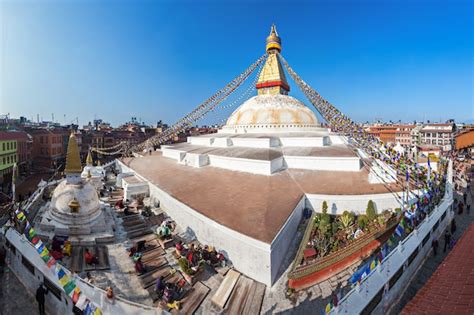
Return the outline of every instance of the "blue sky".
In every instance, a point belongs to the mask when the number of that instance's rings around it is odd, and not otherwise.
[[[271,23],[275,22],[283,42],[283,54],[300,76],[328,100],[357,121],[380,119],[410,121],[428,119],[434,121],[452,118],[462,121],[474,119],[473,82],[473,6],[471,1],[327,1],[302,2],[216,1],[50,1],[0,1],[0,113],[37,119],[36,114],[46,120],[51,120],[51,112],[60,123],[78,118],[82,125],[98,116],[116,125],[135,116],[151,124],[160,119],[172,123],[190,111],[240,73],[262,54]],[[293,95],[305,101],[294,84],[290,82]]]

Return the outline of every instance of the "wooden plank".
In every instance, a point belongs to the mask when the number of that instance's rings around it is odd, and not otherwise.
[[[98,263],[96,266],[96,270],[103,270],[110,269],[110,266],[108,254],[108,250],[106,246],[96,246],[95,249],[95,253],[98,258]]]
[[[180,302],[182,308],[180,310],[180,314],[194,314],[201,304],[209,292],[211,290],[201,282],[196,282],[193,286],[191,290],[187,294]]]
[[[132,238],[130,238],[131,241],[135,243],[140,241],[144,240],[148,242],[148,241],[157,240],[156,234],[149,234],[145,235],[139,236]]]
[[[244,308],[249,295],[253,280],[250,279],[243,276],[240,276],[226,306],[226,314],[241,314]]]
[[[146,267],[149,266],[155,266],[159,265],[160,266],[164,264],[167,264],[168,262],[165,257],[166,256],[160,255],[154,257],[152,256],[151,256],[144,261],[142,260]]]
[[[127,232],[131,232],[139,230],[148,229],[148,226],[144,223],[142,222],[127,226],[123,226],[124,230]]]
[[[230,270],[225,277],[223,281],[212,298],[211,301],[212,303],[221,309],[223,309],[233,290],[237,282],[240,275],[240,273],[239,273],[234,270]]]
[[[160,268],[147,276],[141,279],[143,287],[145,288],[149,288],[148,287],[155,284],[159,276],[167,277],[170,274],[171,268],[167,266],[163,268]]]
[[[246,302],[245,306],[243,310],[242,315],[249,315],[260,314],[261,308],[263,301],[265,293],[266,287],[264,284],[254,281],[252,285],[252,287],[250,291],[249,297]]]
[[[144,230],[139,230],[127,233],[128,238],[132,239],[135,238],[142,236],[153,234],[151,231],[152,230],[148,230],[142,229]]]
[[[75,272],[78,273],[82,271],[83,265],[83,250],[81,246],[74,245],[72,246],[71,259],[71,264],[70,269]]]

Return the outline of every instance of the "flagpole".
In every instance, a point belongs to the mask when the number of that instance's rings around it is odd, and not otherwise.
[[[17,165],[15,162],[13,165],[12,182],[12,203],[15,203],[16,197],[16,186],[15,188],[16,179]]]

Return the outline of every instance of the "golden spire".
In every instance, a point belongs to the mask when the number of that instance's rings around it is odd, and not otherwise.
[[[93,166],[93,160],[92,155],[90,150],[89,149],[88,154],[86,158],[86,165],[91,166]]]
[[[82,171],[81,161],[80,159],[79,150],[74,132],[71,132],[69,139],[67,151],[66,162],[66,166],[64,172],[66,174],[74,174],[81,173]]]
[[[270,34],[267,38],[267,46],[268,57],[260,73],[256,86],[259,95],[266,94],[282,94],[287,95],[290,89],[282,66],[280,62],[277,54],[281,49],[281,40],[277,33],[275,25],[272,25]]]
[[[278,35],[275,24],[272,24],[270,33],[266,40],[266,50],[268,53],[273,52],[276,50],[281,53],[281,39]]]

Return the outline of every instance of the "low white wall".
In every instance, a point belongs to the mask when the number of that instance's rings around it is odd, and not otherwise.
[[[179,162],[181,161],[185,153],[184,151],[180,150],[173,149],[168,147],[162,147],[161,150],[163,157],[171,158]]]
[[[346,158],[340,157],[319,157],[297,156],[289,156],[285,155],[284,158],[288,168],[319,170],[344,171],[360,171],[361,167],[360,159],[357,157]]]
[[[311,194],[306,194],[307,202],[307,207],[312,209],[317,212],[321,212],[323,202],[326,201],[328,206],[328,214],[338,215],[342,214],[345,210],[352,212],[357,215],[361,214],[365,214],[368,202],[370,200],[374,201],[377,212],[379,213],[386,209],[393,209],[402,207],[393,193],[386,193],[384,194],[354,195],[333,195]],[[401,196],[403,194],[399,193],[397,195]]]
[[[200,167],[205,166],[209,164],[209,159],[208,155],[203,154],[191,153],[187,152],[189,153],[185,153],[183,158],[180,163],[185,165],[199,168]]]
[[[238,158],[226,157],[223,156],[209,155],[209,165],[216,167],[237,171],[249,172],[251,173],[265,175],[271,175],[272,171],[272,165],[271,161],[259,160],[254,160]]]
[[[243,147],[262,148],[269,148],[271,145],[271,138],[230,138],[230,140],[233,146],[238,147]]]
[[[320,147],[324,146],[325,142],[325,138],[327,138],[327,136],[323,136],[319,137],[284,137],[280,138],[280,142],[282,146],[291,147]]]
[[[287,257],[288,253],[288,249],[294,239],[296,235],[299,224],[301,221],[305,204],[306,197],[303,196],[298,203],[288,219],[271,244],[271,273],[272,283],[276,282],[280,275],[279,273],[283,263]]]
[[[191,144],[196,145],[211,146],[213,142],[214,138],[209,137],[205,137],[193,136],[187,138],[187,142]]]
[[[127,200],[127,199],[131,200],[133,196],[140,195],[144,194],[142,195],[148,196],[149,194],[149,187],[147,183],[146,182],[140,183],[136,183],[130,184],[123,180],[124,184],[123,186],[124,192],[124,199]]]

